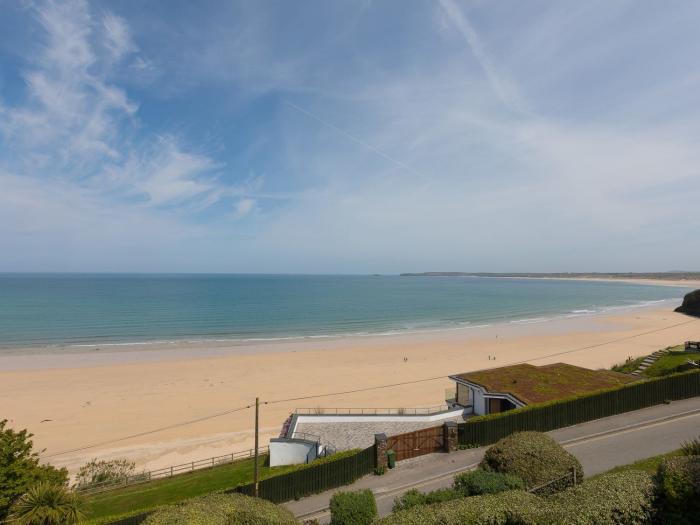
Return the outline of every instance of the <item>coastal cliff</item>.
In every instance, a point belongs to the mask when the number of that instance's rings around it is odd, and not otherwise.
[[[689,315],[700,317],[700,289],[689,293],[685,295],[682,305],[675,309],[675,311]]]

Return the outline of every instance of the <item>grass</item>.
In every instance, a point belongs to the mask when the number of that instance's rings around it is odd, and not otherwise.
[[[673,349],[667,354],[660,358],[652,365],[644,371],[644,375],[651,377],[657,377],[667,375],[676,371],[679,366],[685,364],[689,359],[697,362],[700,358],[700,352],[686,352],[682,350]]]
[[[86,498],[86,507],[87,525],[99,525],[111,522],[116,518],[139,514],[167,504],[176,503],[183,500],[250,483],[253,481],[254,459],[246,459],[237,462],[154,481],[90,496]],[[322,458],[308,464],[272,467],[264,466],[268,459],[266,455],[259,458],[259,471],[261,480],[271,477],[333,461],[357,454],[360,449],[351,449]]]
[[[88,523],[95,524],[102,523],[104,517],[139,513],[163,505],[252,482],[254,459],[247,459],[233,463],[212,468],[179,475],[173,477],[97,494],[87,498],[86,511]],[[264,467],[267,457],[262,455],[259,461],[261,479],[298,469],[295,465],[275,467]]]
[[[643,356],[633,359],[629,359],[623,363],[615,365],[610,369],[613,371],[624,373],[630,373],[636,370],[640,366],[642,362],[647,356]]]

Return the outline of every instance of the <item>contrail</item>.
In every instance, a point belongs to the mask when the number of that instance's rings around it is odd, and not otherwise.
[[[440,5],[456,28],[463,36],[476,59],[486,75],[490,84],[498,96],[507,106],[520,112],[524,112],[522,102],[512,86],[501,77],[484,47],[478,34],[467,17],[453,0],[439,0]]]
[[[326,121],[314,114],[290,102],[285,100],[285,103],[294,109],[315,120],[325,126],[341,134],[352,141],[362,146],[407,171],[424,179],[429,180],[429,177],[415,170],[415,169],[401,161],[396,159],[388,154],[348,132]]]

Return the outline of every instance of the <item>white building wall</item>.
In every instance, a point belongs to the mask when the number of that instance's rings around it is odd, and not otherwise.
[[[301,464],[316,460],[318,451],[318,444],[316,443],[298,440],[271,440],[269,444],[270,460],[270,466]]]
[[[486,415],[487,412],[486,407],[486,398],[480,390],[476,389],[471,389],[473,403],[474,415]]]

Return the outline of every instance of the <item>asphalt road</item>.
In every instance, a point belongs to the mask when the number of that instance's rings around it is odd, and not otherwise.
[[[700,436],[700,397],[652,407],[553,431],[549,434],[580,460],[587,477],[610,469],[614,467],[678,449],[683,442]],[[395,469],[384,476],[366,476],[352,485],[285,504],[298,518],[318,518],[323,524],[328,521],[329,515],[326,509],[333,493],[337,490],[351,490],[370,488],[375,494],[380,515],[389,514],[395,498],[411,488],[427,491],[450,486],[455,473],[476,467],[487,447],[446,454],[433,454],[400,463]]]

